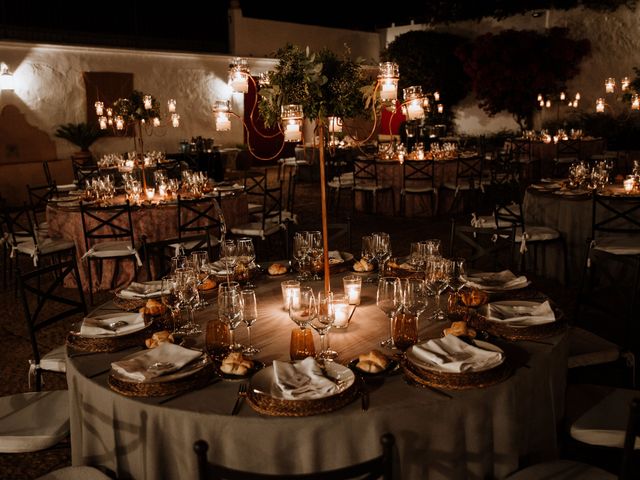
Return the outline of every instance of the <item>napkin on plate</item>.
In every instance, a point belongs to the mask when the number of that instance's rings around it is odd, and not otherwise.
[[[425,362],[430,369],[434,365],[441,369],[450,372],[469,372],[486,370],[495,367],[503,362],[504,356],[502,352],[492,351],[486,350],[468,343],[453,335],[446,335],[445,337],[430,340],[421,344],[414,345],[411,350],[411,357],[421,362]]]
[[[517,276],[509,270],[505,270],[500,272],[484,272],[466,276],[467,286],[474,287],[483,290],[511,290],[525,287],[529,284],[526,276]]]
[[[140,330],[145,326],[143,313],[123,313],[119,312],[99,315],[91,317],[85,317],[81,325],[80,332],[80,336],[111,336],[122,335],[130,332]],[[126,325],[113,329],[108,326],[120,321],[126,322]]]
[[[321,398],[331,395],[339,391],[338,385],[324,375],[322,369],[313,357],[308,357],[302,361],[293,363],[278,361],[273,361],[274,377],[274,390],[284,398],[290,400],[295,400]]]
[[[189,349],[167,342],[153,349],[144,351],[139,354],[125,360],[118,361],[111,364],[112,369],[121,375],[129,379],[140,382],[149,381],[160,376],[177,371],[194,360],[202,356],[202,351]]]
[[[329,251],[328,255],[330,264],[334,264],[343,263],[344,261],[340,252],[338,251]]]
[[[161,281],[153,281],[145,283],[132,282],[126,289],[122,289],[118,294],[123,298],[149,298],[161,296]]]
[[[491,303],[487,305],[487,318],[490,320],[505,323],[516,326],[528,326],[545,324],[555,321],[555,315],[548,300],[544,302],[534,305],[529,304],[517,305],[510,305],[498,303]]]

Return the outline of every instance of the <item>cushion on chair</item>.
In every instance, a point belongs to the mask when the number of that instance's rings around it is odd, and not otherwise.
[[[569,329],[569,349],[568,368],[575,368],[602,364],[616,361],[620,356],[620,347],[617,345],[587,330],[573,326],[572,325]]]
[[[69,416],[68,391],[64,390],[37,392],[30,392],[0,397],[0,452],[7,453],[14,453],[31,452],[48,448],[63,440],[69,433]]]
[[[59,192],[67,192],[74,191],[78,189],[78,186],[74,183],[70,184],[56,185],[56,190]]]
[[[579,158],[575,157],[558,157],[553,159],[553,163],[554,162],[558,164],[568,164],[575,163],[579,161]]]
[[[568,460],[558,460],[534,465],[508,476],[506,480],[614,480],[619,477],[599,468],[585,464]]]
[[[112,478],[95,468],[88,466],[73,466],[71,467],[66,467],[56,470],[37,478],[36,480],[112,480]]]
[[[534,242],[547,241],[556,239],[560,237],[560,233],[556,230],[549,227],[539,226],[526,226],[526,238],[527,242]],[[517,244],[522,241],[522,230],[517,230],[514,240]]]
[[[249,214],[262,212],[263,207],[262,204],[248,203],[248,212]]]
[[[133,255],[135,254],[135,250],[129,241],[107,241],[93,245],[89,251],[84,255],[88,256],[101,258],[102,257],[120,257]]]
[[[41,369],[54,372],[66,372],[66,353],[64,345],[60,345],[49,352],[40,358],[40,365]]]
[[[275,223],[276,224],[266,224],[263,231],[261,222],[250,222],[235,226],[230,229],[231,233],[235,235],[240,235],[255,236],[263,238],[272,234],[280,230],[285,228],[284,225]]]
[[[409,186],[401,190],[401,194],[412,193],[425,193],[433,191],[437,191],[432,186],[418,187],[417,186],[413,187]]]
[[[635,255],[640,254],[640,240],[637,235],[636,237],[609,237],[599,238],[595,243],[594,249],[606,252],[607,253],[615,255]]]
[[[623,448],[629,413],[629,406],[633,398],[640,398],[640,391],[619,388],[615,388],[581,416],[572,424],[570,431],[571,436],[578,441],[591,445],[616,448]],[[640,438],[636,438],[635,449],[640,449]]]

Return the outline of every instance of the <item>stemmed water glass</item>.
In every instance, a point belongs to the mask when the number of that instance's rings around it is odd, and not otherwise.
[[[408,261],[414,271],[418,272],[422,272],[424,270],[424,266],[426,255],[426,245],[421,242],[412,242],[410,246],[410,253]]]
[[[317,314],[317,311],[315,299],[313,291],[311,287],[300,287],[300,294],[299,298],[292,298],[289,307],[289,316],[303,331],[312,322]]]
[[[313,274],[311,280],[320,280],[319,272],[321,268],[317,268],[323,263],[321,260],[324,254],[322,234],[320,231],[310,231],[308,234],[308,254],[311,267],[310,269]]]
[[[237,240],[237,251],[238,263],[244,266],[245,269],[246,279],[245,287],[249,289],[255,288],[251,281],[250,270],[251,272],[252,265],[256,258],[255,251],[252,239],[247,237],[244,237]]]
[[[201,250],[203,251],[195,251],[191,253],[190,262],[195,272],[198,288],[206,281],[210,274],[209,269],[209,259],[207,251]],[[195,308],[202,308],[209,305],[205,298],[199,297],[199,301]]]
[[[321,342],[321,350],[317,355],[318,358],[326,360],[334,359],[338,355],[336,351],[330,349],[328,340],[329,338],[329,331],[335,319],[335,316],[333,304],[333,295],[330,291],[327,295],[322,291],[318,293],[317,306],[317,314],[311,323],[312,328],[318,332]]]
[[[237,246],[235,240],[225,240],[221,243],[220,250],[220,255],[221,259],[225,265],[227,275],[227,282],[230,282],[230,278],[235,268],[238,258]]]
[[[309,241],[308,232],[304,231],[300,231],[295,233],[293,240],[293,257],[297,264],[299,275],[297,276],[297,280],[304,281],[308,279],[309,274],[304,265],[308,262],[309,248]]]
[[[247,327],[248,341],[248,346],[243,348],[243,353],[250,356],[259,352],[260,350],[252,345],[251,336],[251,328],[257,319],[257,305],[255,291],[252,289],[244,289],[240,291],[243,303],[242,318]]]
[[[394,318],[402,304],[402,295],[400,279],[396,277],[382,277],[378,282],[376,305],[385,313],[389,319],[389,338],[381,342],[381,346],[390,348],[394,348],[393,335],[393,324]]]
[[[450,275],[448,283],[449,287],[453,290],[457,296],[466,283],[464,276],[465,276],[465,258],[454,258],[450,260]]]
[[[237,327],[243,320],[243,298],[240,291],[234,288],[222,290],[218,297],[218,312],[220,321],[228,325],[230,334],[230,351],[236,351],[239,347],[235,342],[234,334]]]
[[[176,333],[176,319],[180,314],[180,306],[176,286],[176,278],[171,275],[161,278],[161,301],[162,303],[170,314],[173,325],[172,333]]]
[[[178,268],[175,272],[177,294],[179,301],[180,308],[187,309],[188,318],[187,322],[179,327],[176,333],[187,335],[195,335],[203,332],[200,327],[195,321],[194,311],[199,301],[199,293],[197,287],[197,278],[195,272],[192,268]]]
[[[361,258],[371,265],[375,259],[375,239],[373,235],[366,235],[362,237]],[[377,281],[376,277],[368,276],[366,281],[370,283]]]
[[[432,256],[426,261],[425,280],[428,288],[435,297],[436,303],[436,310],[432,317],[440,320],[444,320],[446,315],[440,304],[440,296],[448,286],[449,274],[449,261],[439,256]]]

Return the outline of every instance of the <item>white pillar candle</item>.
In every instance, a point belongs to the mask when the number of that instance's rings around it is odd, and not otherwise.
[[[392,80],[386,80],[381,86],[380,96],[381,100],[387,101],[390,100],[397,100],[397,88],[395,84]]]
[[[248,80],[244,74],[238,72],[233,75],[230,84],[231,87],[234,92],[243,93],[248,93]]]
[[[231,129],[231,122],[226,113],[219,113],[216,117],[216,122],[215,120],[216,127],[216,131],[230,131]]]
[[[422,119],[424,116],[424,110],[422,106],[419,101],[411,101],[407,106],[406,110],[408,119],[411,120]]]
[[[96,115],[98,116],[102,116],[104,113],[104,103],[100,101],[96,101],[94,105],[95,105]]]
[[[301,134],[300,127],[297,123],[291,124],[291,123],[286,125],[286,128],[284,132],[284,140],[288,142],[297,142],[301,140]]]
[[[146,192],[146,197],[148,201],[152,201],[152,200],[154,197],[155,193],[155,189],[153,188],[147,188],[145,194]]]
[[[170,113],[174,113],[176,110],[176,100],[174,99],[169,99],[168,102],[168,110]]]
[[[333,302],[335,319],[332,328],[343,329],[348,328],[351,309],[356,307],[350,307],[346,295],[334,295],[334,300]]]
[[[143,98],[144,107],[146,110],[150,110],[152,107],[152,99],[151,95],[145,95]]]
[[[350,305],[359,305],[361,301],[361,290],[362,280],[360,276],[354,275],[348,275],[343,278],[344,293]]]
[[[283,299],[283,307],[285,311],[288,311],[291,304],[295,304],[300,302],[300,282],[295,280],[289,280],[281,282],[281,287]]]
[[[632,192],[632,191],[634,187],[634,183],[635,183],[633,178],[626,178],[623,183],[625,192],[628,193]]]

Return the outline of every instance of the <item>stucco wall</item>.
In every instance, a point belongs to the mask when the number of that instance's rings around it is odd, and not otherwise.
[[[634,77],[633,66],[640,66],[640,5],[634,10],[623,7],[612,13],[599,13],[581,7],[566,11],[549,10],[536,18],[530,14],[514,16],[500,21],[488,18],[477,21],[458,22],[447,25],[428,26],[424,25],[395,26],[379,31],[386,45],[397,36],[410,30],[427,29],[454,33],[471,38],[486,33],[497,33],[506,29],[526,29],[540,31],[552,27],[568,27],[571,37],[578,39],[586,38],[591,41],[592,55],[582,62],[580,74],[571,81],[568,86],[569,93],[580,92],[582,98],[579,109],[586,111],[595,111],[595,99],[604,96],[604,80],[608,77],[619,79],[625,76]],[[517,129],[515,122],[507,115],[500,115],[489,117],[477,107],[474,98],[467,98],[456,111],[456,122],[460,132],[472,134],[494,132],[504,128]],[[542,119],[555,119],[557,110],[553,109],[537,115],[536,121],[539,126]],[[622,106],[616,102],[613,95],[609,95],[607,101],[615,110],[622,110]]]
[[[367,32],[266,20],[244,17],[239,8],[229,8],[229,18],[230,52],[238,56],[261,57],[268,56],[288,43],[310,48],[311,51],[318,51],[325,47],[339,54],[343,53],[345,44],[349,47],[352,58],[360,57],[373,62],[378,62],[380,50],[380,36],[374,32]]]
[[[239,120],[232,119],[232,132],[215,132],[211,110],[212,100],[232,98],[233,110],[242,115],[242,95],[232,95],[226,81],[230,56],[140,51],[98,48],[72,47],[0,42],[0,61],[5,62],[14,73],[15,90],[11,92],[3,91],[0,96],[0,110],[7,104],[16,105],[25,116],[28,122],[49,133],[56,142],[58,158],[65,160],[53,168],[60,181],[71,179],[69,156],[78,148],[68,142],[53,136],[56,126],[63,123],[86,121],[86,107],[85,88],[82,76],[83,71],[131,72],[134,76],[134,88],[155,95],[164,107],[168,98],[176,98],[181,127],[158,129],[144,139],[146,150],[178,151],[179,140],[199,136],[214,138],[216,145],[231,146],[243,142],[243,131]],[[22,192],[24,185],[42,183],[44,179],[41,164],[18,166],[0,166],[0,192],[10,197],[6,192]],[[97,157],[105,153],[134,150],[131,138],[101,138],[90,148]],[[250,62],[251,72],[257,74],[274,66],[273,60],[254,58]]]

